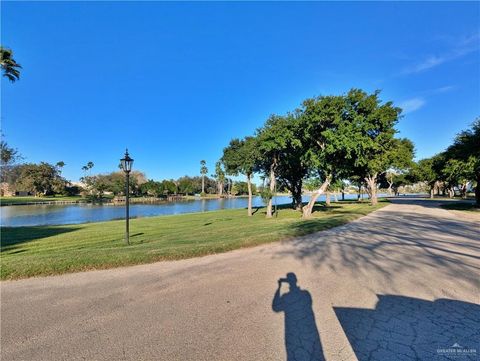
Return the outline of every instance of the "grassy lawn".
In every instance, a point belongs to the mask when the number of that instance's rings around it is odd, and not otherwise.
[[[7,203],[15,204],[24,203],[32,203],[56,201],[84,201],[85,198],[78,196],[61,196],[41,197],[37,197],[29,196],[27,197],[0,197],[0,203],[4,204]]]
[[[124,221],[114,221],[76,225],[24,227],[5,227],[1,229],[1,279],[13,279],[56,274],[94,269],[100,269],[159,261],[187,258],[226,251],[294,237],[341,225],[385,206],[387,202],[382,202],[374,208],[366,203],[343,202],[333,203],[329,208],[319,205],[310,220],[301,221],[299,213],[289,209],[280,209],[276,218],[268,219],[264,218],[264,209],[258,209],[253,217],[247,217],[245,209],[237,209],[169,216],[133,219],[130,226],[131,238],[131,246],[126,246],[123,241],[124,233]]]

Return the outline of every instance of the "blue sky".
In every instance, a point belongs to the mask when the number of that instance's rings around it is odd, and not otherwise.
[[[448,146],[456,133],[466,128],[480,113],[480,3],[423,2],[419,3],[366,2],[342,3],[238,2],[141,2],[2,2],[1,43],[13,49],[17,60],[23,67],[21,80],[13,84],[2,79],[2,129],[8,142],[19,149],[27,161],[65,162],[64,176],[75,181],[82,175],[81,167],[89,161],[95,162],[94,172],[114,171],[127,145],[135,161],[134,168],[145,171],[149,178],[159,179],[199,174],[199,160],[206,158],[210,171],[231,138],[251,135],[271,113],[282,114],[297,107],[303,99],[317,95],[344,93],[354,86],[370,91],[382,89],[381,97],[404,108],[404,115],[398,124],[399,135],[414,140],[418,158],[430,156]]]

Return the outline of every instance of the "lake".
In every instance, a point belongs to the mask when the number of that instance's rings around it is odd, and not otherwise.
[[[116,205],[107,204],[103,205],[93,204],[72,204],[70,205],[42,205],[10,206],[0,207],[0,218],[1,226],[8,226],[12,227],[73,224],[106,221],[118,219],[123,219],[125,216],[125,207],[122,205]],[[154,204],[136,204],[130,205],[130,216],[131,218],[201,212],[211,211],[224,209],[243,208],[247,207],[248,198],[244,197],[238,198],[202,199],[187,201],[169,202]],[[291,203],[291,197],[287,196],[278,196],[274,198],[278,205]],[[260,197],[258,196],[253,198],[253,206],[256,207],[265,205]],[[356,199],[358,195],[352,194],[345,194],[345,199]],[[310,196],[304,196],[303,200],[308,201]],[[321,196],[318,201],[325,200],[325,196]]]

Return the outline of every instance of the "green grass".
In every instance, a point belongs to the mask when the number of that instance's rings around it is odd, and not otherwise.
[[[32,196],[22,197],[0,197],[0,203],[5,204],[10,204],[33,203],[44,202],[59,201],[85,201],[85,198],[78,196],[61,196],[39,197],[34,197]]]
[[[13,279],[56,274],[94,269],[101,269],[166,260],[173,260],[223,252],[244,247],[248,247],[302,235],[341,225],[382,207],[388,203],[383,202],[374,207],[364,203],[342,202],[342,204],[332,203],[332,207],[317,206],[312,218],[308,220],[301,220],[299,212],[288,209],[280,209],[277,217],[270,219],[264,218],[264,209],[258,209],[253,217],[247,217],[245,209],[237,209],[169,216],[133,219],[130,226],[131,246],[124,245],[124,221],[116,221],[58,226],[18,227],[5,227],[1,229],[1,279]]]
[[[465,211],[472,212],[476,212],[480,213],[480,207],[476,206],[475,204],[470,202],[454,201],[450,201],[450,202],[443,204],[439,205],[443,208],[449,210]]]

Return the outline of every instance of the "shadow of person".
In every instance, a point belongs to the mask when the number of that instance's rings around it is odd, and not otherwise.
[[[288,273],[286,279],[278,279],[278,287],[275,293],[272,304],[272,308],[274,312],[284,312],[285,316],[285,344],[287,357],[287,361],[325,361],[323,353],[312,307],[312,298],[308,291],[300,289],[297,285],[297,279],[295,273]],[[289,287],[289,291],[282,294],[282,283],[288,283]]]

